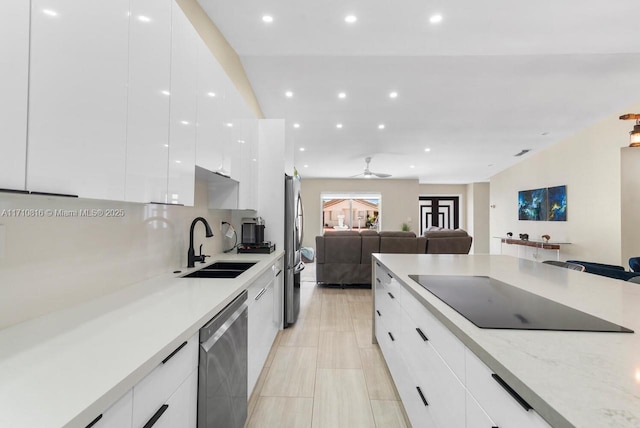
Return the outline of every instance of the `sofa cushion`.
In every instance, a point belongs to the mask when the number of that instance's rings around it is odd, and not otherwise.
[[[337,233],[327,233],[324,237],[324,263],[358,264],[360,264],[361,258],[361,239],[357,231],[355,234],[346,233],[351,231],[349,231]]]
[[[435,238],[463,237],[469,236],[465,230],[459,229],[440,229],[442,230],[426,231],[422,235],[430,239]]]
[[[363,231],[361,234],[361,256],[360,263],[369,266],[371,263],[371,255],[374,253],[380,253],[380,238],[377,232],[373,234],[366,234],[363,232],[370,232],[368,231]]]
[[[413,232],[391,231],[387,232],[380,232],[380,253],[389,253],[412,254],[418,253],[418,240]]]

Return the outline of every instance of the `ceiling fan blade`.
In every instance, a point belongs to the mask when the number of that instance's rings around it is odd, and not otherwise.
[[[364,173],[359,173],[361,174],[352,175],[354,176],[350,176],[347,178],[354,178],[364,175]]]
[[[386,178],[391,177],[391,174],[379,173],[372,172],[372,174],[379,178]]]

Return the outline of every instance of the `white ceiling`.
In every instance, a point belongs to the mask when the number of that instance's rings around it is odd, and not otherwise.
[[[524,149],[540,150],[640,100],[640,26],[634,22],[638,7],[637,0],[606,2],[599,0],[545,0],[530,2],[507,0],[407,1],[369,0],[278,1],[272,0],[198,0],[240,56],[266,118],[286,118],[288,136],[296,146],[296,168],[306,177],[347,177],[363,172],[365,156],[372,156],[371,171],[393,174],[393,178],[419,178],[422,183],[464,183],[483,180],[524,158],[512,156]],[[429,17],[437,12],[443,16],[441,24],[429,24]],[[357,22],[349,25],[343,20],[347,14],[357,15]],[[261,20],[265,13],[274,17],[270,25]],[[348,95],[344,100],[336,96],[342,90]],[[391,91],[398,91],[397,99],[388,98]],[[295,95],[290,99],[284,95],[289,89]]]

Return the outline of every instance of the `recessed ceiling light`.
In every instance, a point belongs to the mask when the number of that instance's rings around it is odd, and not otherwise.
[[[398,97],[398,93],[394,91],[392,92],[390,92],[389,97],[392,98],[396,98]]]
[[[425,152],[429,152],[432,150],[429,148],[425,148],[424,150]]]
[[[300,150],[298,151],[304,152],[305,150],[306,149],[302,147],[298,149]]]
[[[338,98],[343,99],[347,98],[346,97],[346,93],[345,92],[342,92],[338,93]]]
[[[245,140],[237,140],[238,143],[243,144],[245,143]]]
[[[385,129],[385,125],[383,124],[379,124],[378,127],[378,129],[383,130],[381,129]]]
[[[143,22],[150,22],[151,20],[152,19],[146,16],[140,15],[136,18],[140,21]]]
[[[169,146],[169,144],[163,144],[165,145],[163,146],[168,148]]]
[[[174,162],[179,164],[182,162],[179,160],[177,160]]]
[[[357,21],[357,17],[354,15],[347,15],[345,18],[345,22],[350,23],[355,23]]]
[[[233,123],[226,123],[226,126],[229,127],[233,127]]]
[[[273,21],[273,17],[269,15],[266,15],[262,16],[262,21],[266,23],[272,23]]]
[[[430,23],[435,24],[439,23],[443,20],[443,16],[439,14],[435,14],[431,16],[430,15],[429,21]]]
[[[58,13],[52,10],[48,9],[43,9],[42,12],[47,15],[50,16],[54,17],[58,15]]]
[[[337,125],[336,123],[336,128],[341,129],[343,128],[343,124],[339,123]]]
[[[413,168],[411,169],[415,168],[415,165],[410,165],[410,168]]]
[[[300,124],[298,123],[294,123],[293,126],[295,128],[300,128]]]
[[[170,95],[170,92],[166,90],[164,90],[160,92],[163,93],[161,94],[168,96]]]
[[[286,93],[285,91],[285,96],[289,98],[293,97],[293,92],[291,91],[287,91]]]
[[[189,122],[185,120],[184,120],[180,122],[184,125],[189,125],[190,122]]]
[[[213,92],[209,92],[206,94],[210,97],[216,97],[216,94]]]
[[[257,162],[257,159],[255,158],[252,159],[253,162]]]
[[[307,164],[305,164],[304,167],[307,168],[310,166]]]

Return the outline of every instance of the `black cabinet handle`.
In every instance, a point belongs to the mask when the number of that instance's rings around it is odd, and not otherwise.
[[[167,404],[163,404],[158,410],[152,417],[144,426],[143,428],[151,428],[160,418],[163,414],[168,408],[169,407]]]
[[[388,332],[388,334],[390,337],[392,341],[396,341],[395,340],[391,332]]]
[[[89,428],[93,427],[96,423],[102,419],[103,415],[101,414],[97,417],[84,428]]]
[[[376,280],[379,284],[381,282],[379,278],[376,277]]]
[[[53,196],[62,197],[78,198],[78,195],[70,194],[57,193],[47,192],[31,191],[30,194],[33,195]]]
[[[390,292],[388,292],[388,295],[393,299],[395,299],[394,295]]]
[[[148,204],[156,205],[160,205],[177,206],[184,206],[184,204],[171,203],[152,201],[151,200]]]
[[[0,188],[0,192],[7,193],[27,194],[29,194],[29,191],[24,190],[12,189],[4,188]]]
[[[498,375],[494,373],[491,375],[496,382],[511,395],[514,400],[517,401],[527,412],[533,408],[516,392]]]
[[[162,364],[164,364],[168,361],[180,351],[183,347],[187,345],[187,343],[186,341],[183,343],[170,354],[162,361]]]
[[[416,328],[416,330],[423,340],[423,341],[427,341],[429,340],[427,336],[424,334],[420,328]]]
[[[393,279],[393,276],[389,273],[386,274],[390,277],[389,278]]]
[[[429,405],[425,397],[422,392],[420,387],[416,387],[417,390],[419,395],[425,406],[427,406]]]
[[[377,261],[376,264],[376,266],[380,267],[380,265]]]
[[[381,317],[381,314],[379,310],[376,310],[376,311],[379,317],[380,315]]]

